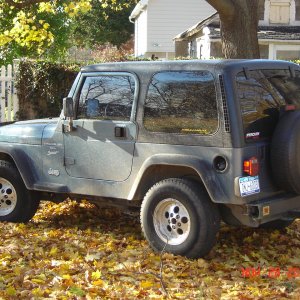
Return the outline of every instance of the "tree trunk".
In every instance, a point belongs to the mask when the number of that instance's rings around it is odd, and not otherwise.
[[[221,26],[222,51],[226,59],[227,58],[260,58],[257,34],[258,28],[258,0],[207,0],[218,12],[220,16]]]

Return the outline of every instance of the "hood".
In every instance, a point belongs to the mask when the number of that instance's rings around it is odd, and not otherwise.
[[[22,121],[16,122],[12,124],[6,125],[0,127],[0,142],[4,142],[24,144],[41,145],[41,142],[44,128],[51,123],[57,123],[59,119],[40,119],[38,120]]]

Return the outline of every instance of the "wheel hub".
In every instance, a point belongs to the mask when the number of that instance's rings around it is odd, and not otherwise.
[[[0,216],[5,216],[11,213],[14,209],[17,203],[17,195],[16,191],[14,187],[9,181],[5,179],[0,177]]]
[[[189,234],[190,230],[190,217],[188,212],[186,208],[182,203],[175,199],[169,198],[163,200],[156,206],[153,217],[153,221],[155,230],[157,234],[166,244],[173,245],[178,245],[183,243],[187,238]]]

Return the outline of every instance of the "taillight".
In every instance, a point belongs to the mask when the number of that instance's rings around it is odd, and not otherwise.
[[[249,159],[244,161],[243,167],[243,171],[250,176],[254,176],[258,175],[259,171],[259,163],[257,158],[256,157],[252,157]]]
[[[294,105],[286,105],[285,107],[285,111],[295,111],[296,110],[296,106]]]

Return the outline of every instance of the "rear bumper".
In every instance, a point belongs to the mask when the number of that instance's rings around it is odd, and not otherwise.
[[[250,216],[261,223],[268,222],[275,219],[292,217],[292,216],[296,217],[300,217],[300,195],[294,196],[296,195],[291,195],[283,194],[270,199],[262,200],[250,203],[246,205]]]
[[[234,216],[238,219],[241,224],[252,227],[257,227],[261,224],[269,222],[277,219],[294,218],[300,218],[300,195],[288,194],[284,193],[265,199],[251,202],[247,204],[243,205],[232,205],[231,210]]]

